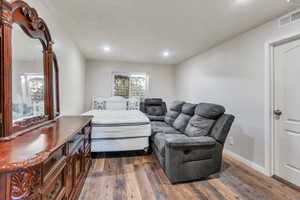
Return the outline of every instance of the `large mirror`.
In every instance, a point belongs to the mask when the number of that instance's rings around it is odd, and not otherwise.
[[[30,118],[37,117],[45,115],[45,85],[44,72],[43,49],[41,42],[39,40],[30,38],[22,29],[18,24],[14,24],[12,31],[12,108],[13,124]]]
[[[0,98],[0,105],[5,105],[0,107],[0,138],[5,140],[25,133],[29,130],[41,126],[45,123],[49,123],[59,115],[59,99],[58,68],[56,59],[52,49],[53,47],[53,41],[49,30],[44,20],[40,18],[36,10],[31,7],[24,1],[13,1],[13,3],[9,3],[5,1],[7,6],[1,7],[4,14],[2,17],[0,27],[2,34],[0,43],[2,47],[0,52],[2,61],[0,65]]]

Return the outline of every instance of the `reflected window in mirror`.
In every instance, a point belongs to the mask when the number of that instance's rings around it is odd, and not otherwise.
[[[43,49],[42,45],[40,41],[35,39],[30,39],[18,24],[14,24],[13,28],[12,37],[12,105],[13,123],[20,121],[30,118],[34,117],[43,116],[45,115],[45,103],[44,99],[45,93],[44,74],[43,53]]]

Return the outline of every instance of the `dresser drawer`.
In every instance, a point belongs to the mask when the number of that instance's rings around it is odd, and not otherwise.
[[[80,178],[84,171],[84,162],[83,164],[84,159],[83,155],[85,154],[83,154],[84,150],[82,145],[76,152],[73,157],[74,157],[74,165],[75,171],[74,175],[77,181],[79,181]]]
[[[65,179],[64,170],[61,170],[56,176],[54,180],[48,185],[45,188],[43,194],[43,200],[57,200],[62,199],[65,195]]]
[[[52,175],[53,171],[55,171],[58,166],[62,164],[63,161],[64,163],[66,158],[65,153],[65,146],[62,147],[53,153],[52,154],[44,163],[43,165],[44,181],[50,176]]]
[[[77,149],[79,145],[83,145],[84,139],[84,135],[77,134],[68,142],[69,148],[69,153],[73,154],[72,153]]]
[[[84,154],[84,159],[85,173],[88,172],[89,169],[92,163],[91,156],[91,147],[89,144],[88,147],[86,147]]]
[[[90,126],[86,126],[83,131],[84,133],[84,135],[89,136],[91,131],[91,127]]]
[[[90,138],[88,138],[84,140],[84,144],[85,148],[89,148],[87,147],[91,146],[91,142]]]
[[[66,166],[67,168],[66,187],[67,185],[66,189],[66,193],[68,197],[71,195],[72,190],[73,190],[75,185],[74,170],[73,161],[71,160],[69,164],[69,165]]]
[[[84,135],[85,146],[86,148],[89,144],[90,146],[91,140],[91,133],[90,135],[91,131],[91,127],[90,126],[86,126],[88,127],[85,127],[83,131]]]

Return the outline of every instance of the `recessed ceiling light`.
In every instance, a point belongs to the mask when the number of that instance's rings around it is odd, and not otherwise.
[[[300,0],[286,0],[287,3],[298,4],[300,4]]]
[[[103,50],[106,52],[111,52],[111,47],[108,45],[104,46],[103,45]]]
[[[238,5],[244,5],[250,3],[251,0],[235,0],[234,3]]]
[[[170,56],[170,52],[167,50],[163,52],[163,56],[165,57],[169,57]]]

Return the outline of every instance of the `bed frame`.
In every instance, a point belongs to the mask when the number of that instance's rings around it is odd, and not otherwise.
[[[119,126],[110,125],[106,125],[92,124],[92,137],[91,148],[93,153],[100,152],[109,152],[130,151],[141,150],[148,151],[149,143],[149,137],[151,134],[151,127],[150,121],[145,124],[139,124],[135,125],[131,124]],[[117,96],[108,98],[100,97],[93,97],[92,104],[90,112],[98,112],[94,110],[102,110],[106,112],[110,110],[113,112],[127,112],[136,110],[136,112],[140,112],[139,107],[140,104],[138,100],[133,98],[131,99],[127,99]]]

